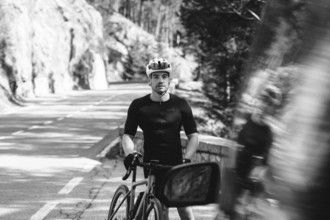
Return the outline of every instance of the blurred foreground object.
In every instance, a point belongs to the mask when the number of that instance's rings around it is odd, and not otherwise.
[[[272,195],[280,204],[281,219],[285,220],[330,219],[330,173],[330,57],[330,1],[324,0],[307,1],[291,0],[287,1],[271,0],[267,2],[259,32],[256,37],[254,46],[245,70],[247,77],[246,83],[243,89],[234,122],[232,137],[236,138],[241,126],[246,119],[246,115],[258,107],[260,100],[260,92],[269,84],[276,86],[282,91],[284,100],[282,105],[276,110],[270,119],[275,135],[275,141],[271,149],[269,160],[269,167],[272,178],[267,184]],[[275,219],[272,215],[266,219]]]

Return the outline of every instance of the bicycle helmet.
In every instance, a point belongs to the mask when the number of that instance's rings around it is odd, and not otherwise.
[[[170,76],[172,71],[171,65],[166,59],[160,58],[154,58],[156,59],[152,59],[146,67],[146,73],[149,78],[151,74],[157,72],[167,72]]]
[[[279,106],[282,102],[282,93],[278,87],[272,85],[268,85],[264,90],[261,95],[263,101],[273,105],[275,106]]]

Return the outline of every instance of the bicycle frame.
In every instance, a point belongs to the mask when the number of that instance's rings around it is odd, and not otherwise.
[[[128,196],[130,197],[128,207],[129,207],[128,216],[129,216],[128,220],[132,220],[134,219],[142,213],[142,219],[145,219],[147,216],[147,198],[153,196],[154,190],[155,180],[155,176],[151,174],[149,175],[147,179],[136,181],[137,167],[134,167],[133,169],[132,182],[128,193],[126,194],[121,202],[110,218],[111,218],[116,214],[120,207],[124,202],[127,198]],[[135,213],[134,213],[135,200],[135,196],[136,188],[139,186],[143,186],[141,185],[146,185],[143,196]]]
[[[168,219],[168,213],[165,207],[183,207],[195,205],[203,205],[218,202],[219,189],[220,183],[220,168],[217,162],[208,162],[189,164],[183,164],[175,166],[161,165],[158,161],[153,160],[148,163],[141,162],[137,163],[133,160],[132,165],[128,168],[123,180],[127,179],[133,170],[132,181],[129,188],[126,184],[122,184],[117,188],[110,205],[108,217],[109,220],[113,219],[116,213],[118,214],[119,219],[133,220],[139,218],[144,220],[149,217],[152,217],[159,220]],[[149,173],[148,178],[140,181],[136,181],[136,165],[147,169]],[[136,186],[146,185],[143,196],[140,194],[135,202]],[[160,175],[161,180],[157,184],[157,194],[155,189],[156,183],[156,176]],[[118,213],[119,207],[126,208]],[[183,183],[179,188],[177,182],[179,181]],[[126,206],[122,207],[123,202],[126,202]],[[201,189],[203,189],[201,194]]]
[[[130,216],[134,214],[135,215],[131,217],[135,217],[141,214],[142,211],[142,219],[145,219],[147,214],[146,212],[147,208],[147,198],[153,195],[153,190],[154,186],[155,178],[154,176],[149,176],[148,179],[143,180],[135,182],[132,183],[130,193],[131,191],[130,207],[130,209],[129,207],[131,213],[128,215]],[[147,185],[140,203],[136,212],[137,213],[133,213],[135,202],[134,204],[135,194],[135,190],[138,186],[142,186],[140,185]]]

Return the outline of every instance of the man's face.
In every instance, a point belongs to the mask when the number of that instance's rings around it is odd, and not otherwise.
[[[167,91],[168,87],[169,87],[170,81],[169,74],[166,72],[155,72],[157,73],[152,73],[149,79],[149,84],[154,92],[159,93],[157,94],[162,94]]]

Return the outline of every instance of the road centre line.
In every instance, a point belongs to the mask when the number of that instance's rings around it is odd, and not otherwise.
[[[35,129],[40,127],[37,125],[33,126],[30,127],[26,129],[29,130]]]
[[[24,130],[18,130],[20,131],[13,132],[12,135],[16,135],[20,134],[24,132]]]
[[[29,219],[32,220],[41,220],[45,218],[54,208],[55,210],[55,208],[59,202],[57,201],[50,201],[52,202],[48,202],[40,209]]]
[[[42,124],[45,125],[53,123],[53,121],[47,121]]]
[[[76,114],[80,113],[80,112],[88,110],[88,109],[98,105],[114,97],[112,96],[110,96],[106,98],[97,102],[96,104],[93,104],[83,108],[82,110],[74,112],[69,114],[64,117],[60,117],[56,119],[56,121],[60,121],[63,120],[67,117],[71,117]],[[35,125],[30,127],[25,130],[21,130],[11,133],[11,135],[18,135],[25,132],[26,130],[30,130],[35,129],[40,127],[40,125]],[[43,123],[41,124],[43,125],[47,125],[52,123],[55,121],[50,121],[50,120]],[[89,171],[89,166],[88,169]]]
[[[76,177],[72,179],[57,193],[60,194],[69,194],[83,179],[83,177]]]

